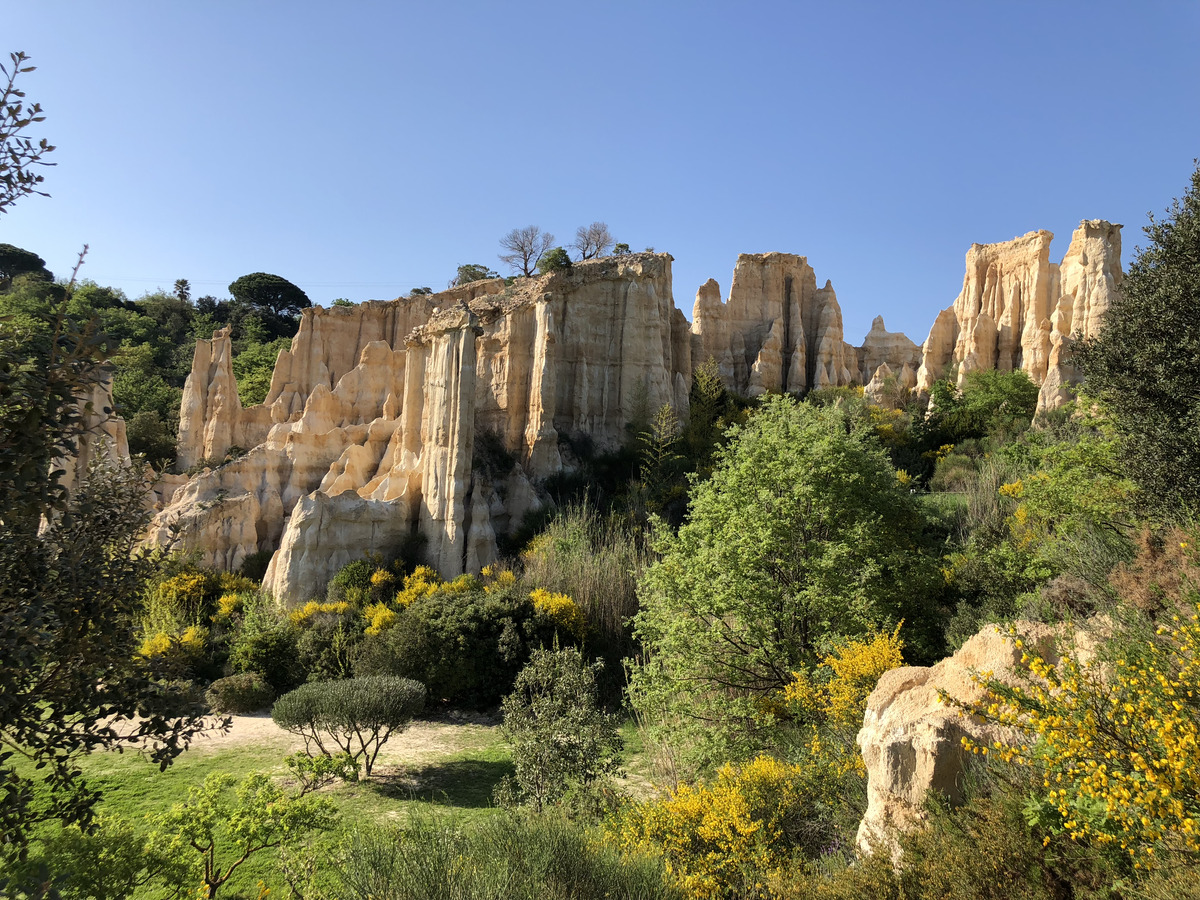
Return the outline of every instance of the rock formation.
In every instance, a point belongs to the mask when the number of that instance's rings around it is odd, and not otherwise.
[[[200,552],[207,564],[231,570],[258,551],[273,554],[265,584],[273,593],[294,603],[319,593],[338,567],[371,551],[389,552],[415,537],[424,541],[424,555],[448,577],[480,568],[496,556],[497,536],[512,532],[546,498],[539,484],[571,463],[559,443],[584,434],[599,451],[617,447],[635,415],[669,404],[685,419],[693,366],[713,357],[728,387],[747,396],[861,384],[874,402],[894,406],[957,364],[960,378],[972,369],[1024,367],[1042,387],[1042,407],[1060,404],[1074,375],[1062,360],[1063,345],[1073,333],[1093,334],[1121,278],[1119,227],[1098,221],[1081,224],[1060,267],[1048,263],[1049,232],[1036,232],[1005,244],[971,246],[962,294],[940,315],[922,349],[877,318],[860,348],[845,342],[840,306],[830,282],[819,288],[806,258],[781,252],[738,256],[727,302],[713,279],[698,290],[692,324],[673,305],[670,255],[645,253],[591,260],[539,278],[482,281],[432,295],[305,311],[290,350],[280,352],[265,403],[243,409],[237,394],[228,329],[197,345],[180,412],[179,468],[203,470],[196,477],[167,476],[160,483],[152,540]],[[499,447],[503,465],[476,463]]]
[[[74,439],[73,452],[57,460],[55,466],[63,472],[60,483],[70,491],[86,480],[90,468],[97,463],[110,461],[127,467],[131,462],[124,419],[113,414],[113,402],[111,372],[105,372],[101,380],[94,384],[86,396],[79,398],[78,407],[81,417],[79,434]]]
[[[892,835],[922,822],[927,791],[934,790],[956,803],[962,801],[963,780],[969,756],[962,744],[964,736],[986,747],[998,740],[1008,742],[1018,737],[1015,730],[961,714],[957,707],[940,699],[942,693],[964,704],[979,701],[985,692],[972,676],[986,673],[1011,684],[1023,653],[1031,650],[1053,664],[1059,660],[1062,629],[1039,623],[1019,622],[1015,627],[1025,643],[1025,650],[1017,648],[1010,637],[991,624],[967,641],[956,653],[931,667],[903,667],[884,673],[868,700],[864,722],[857,739],[867,770],[867,809],[858,831],[857,844],[861,852],[892,846]],[[1086,663],[1095,650],[1094,632],[1080,631],[1070,637],[1080,660]]]
[[[181,415],[180,465],[222,459],[235,444],[249,449],[244,455],[207,469],[177,489],[155,521],[152,539],[166,543],[176,529],[180,548],[200,551],[207,565],[234,569],[252,552],[274,552],[264,584],[277,596],[298,602],[320,592],[339,566],[368,552],[393,550],[415,534],[424,539],[424,555],[447,576],[478,569],[496,557],[496,535],[508,531],[541,502],[535,483],[562,469],[559,441],[584,432],[599,450],[616,448],[639,404],[686,410],[692,368],[690,329],[672,299],[669,254],[634,254],[579,263],[573,269],[506,287],[498,278],[434,295],[327,310],[306,310],[290,351],[281,352],[265,404],[243,410],[234,389],[228,333],[198,345]],[[476,464],[476,436],[486,433],[517,460],[510,470],[494,472]]]
[[[1075,231],[1061,265],[1049,262],[1050,231],[1035,231],[1001,244],[972,245],[966,256],[966,271],[961,292],[951,307],[940,312],[924,344],[916,389],[926,393],[935,381],[956,365],[959,385],[971,370],[995,369],[1004,372],[1023,369],[1040,388],[1038,411],[1058,407],[1068,398],[1066,387],[1078,378],[1062,357],[1064,344],[1073,336],[1093,337],[1122,280],[1120,226],[1101,220],[1084,220]]]

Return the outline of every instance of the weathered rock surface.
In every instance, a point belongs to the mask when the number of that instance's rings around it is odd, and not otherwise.
[[[106,373],[102,380],[95,384],[87,396],[80,398],[78,407],[82,417],[81,432],[74,442],[74,452],[58,460],[56,466],[63,471],[60,483],[70,491],[85,480],[90,468],[98,462],[110,461],[126,466],[131,463],[125,421],[114,414],[111,374]]]
[[[1018,649],[1009,635],[990,624],[970,639],[954,654],[931,667],[904,667],[884,673],[868,700],[864,722],[857,739],[867,770],[867,809],[858,831],[857,843],[861,852],[892,846],[892,835],[922,822],[927,791],[935,790],[953,802],[962,802],[963,779],[969,755],[961,743],[964,736],[982,745],[1016,740],[1018,731],[960,714],[959,709],[941,699],[941,692],[962,703],[974,703],[985,693],[973,677],[976,673],[1012,683],[1023,652],[1034,652],[1053,664],[1060,658],[1061,629],[1039,623],[1019,622],[1015,626],[1026,647]],[[1082,662],[1090,659],[1095,645],[1094,632],[1082,631],[1070,636]]]
[[[686,408],[692,368],[690,327],[673,302],[668,254],[634,254],[577,264],[571,270],[505,287],[499,279],[424,297],[305,312],[290,351],[281,352],[265,404],[242,410],[235,391],[227,333],[198,345],[181,416],[181,466],[221,457],[233,446],[251,446],[250,452],[198,475],[177,489],[155,521],[152,539],[166,543],[176,528],[181,548],[199,551],[208,564],[232,569],[257,550],[275,553],[264,583],[277,596],[298,602],[320,592],[337,567],[370,551],[391,551],[413,534],[423,537],[425,556],[447,576],[485,565],[496,557],[496,539],[543,502],[534,484],[562,469],[559,440],[585,432],[598,449],[612,449],[625,439],[625,426],[640,406]],[[486,434],[504,450],[503,466],[477,465],[477,435]]]
[[[630,419],[668,404],[686,418],[693,367],[713,357],[728,387],[747,396],[859,384],[875,402],[895,406],[957,364],[961,376],[976,367],[1025,368],[1042,387],[1042,406],[1060,403],[1072,378],[1061,353],[1072,333],[1093,334],[1120,282],[1119,227],[1096,221],[1081,224],[1060,267],[1048,263],[1049,232],[1036,232],[1006,244],[972,246],[960,299],[940,314],[922,349],[877,318],[860,348],[844,341],[841,309],[830,282],[819,288],[813,270],[801,255],[770,253],[738,256],[727,302],[713,279],[699,289],[691,325],[673,303],[670,255],[648,253],[602,258],[507,287],[497,278],[432,295],[305,311],[290,350],[280,352],[265,403],[243,409],[236,390],[229,332],[198,342],[180,413],[179,468],[209,465],[194,477],[167,476],[156,489],[158,512],[150,539],[198,551],[209,565],[235,569],[253,552],[274,553],[265,584],[292,603],[323,592],[327,578],[349,559],[421,537],[427,557],[447,578],[495,559],[497,540],[546,500],[538,485],[565,467],[560,443],[584,434],[599,451],[621,445]],[[222,464],[236,447],[248,452]]]
[[[1068,399],[1067,386],[1078,379],[1063,358],[1063,346],[1072,336],[1093,337],[1122,280],[1120,226],[1101,220],[1084,220],[1075,231],[1061,265],[1049,262],[1050,232],[1042,230],[1000,244],[973,244],[967,254],[963,288],[951,307],[939,314],[923,346],[916,388],[924,393],[953,366],[957,366],[959,385],[970,371],[992,369],[1007,372],[1022,368],[1040,388],[1039,410],[1056,408]]]

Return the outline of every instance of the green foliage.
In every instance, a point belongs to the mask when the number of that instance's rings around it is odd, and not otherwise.
[[[222,713],[249,714],[270,707],[275,698],[275,692],[259,673],[245,673],[228,676],[214,681],[209,687],[205,695],[206,704],[215,712]]]
[[[332,756],[324,754],[311,755],[303,752],[289,755],[284,761],[290,774],[300,786],[300,796],[308,794],[338,780],[349,783],[358,782],[362,763],[351,754],[345,751]]]
[[[689,763],[710,763],[728,755],[746,755],[762,744],[761,728],[772,721],[764,702],[784,687],[792,671],[812,665],[818,651],[837,638],[893,627],[904,618],[915,658],[929,658],[939,647],[933,617],[940,589],[935,569],[922,544],[923,522],[918,508],[868,434],[848,432],[841,412],[774,397],[744,426],[732,430],[732,442],[717,453],[713,477],[692,487],[690,520],[674,535],[660,528],[653,543],[662,560],[651,566],[638,586],[642,609],[635,618],[635,634],[643,641],[644,657],[631,676],[631,703],[654,724],[654,736],[676,738]]]
[[[0,214],[6,212],[18,199],[31,194],[47,195],[37,188],[45,179],[35,167],[53,165],[42,158],[55,149],[44,137],[36,141],[21,134],[30,126],[45,120],[39,103],[26,104],[24,91],[17,87],[18,76],[35,70],[25,52],[10,52],[10,66],[0,65],[0,73],[8,79],[0,91]]]
[[[568,252],[563,247],[553,247],[541,255],[537,262],[537,270],[539,275],[543,275],[557,271],[569,271],[573,266]]]
[[[229,292],[236,302],[269,310],[278,315],[297,315],[301,310],[312,307],[311,301],[301,289],[286,279],[274,274],[255,272],[240,277],[228,286]]]
[[[286,693],[304,681],[305,674],[299,662],[297,645],[298,631],[290,622],[278,615],[277,609],[267,602],[259,601],[248,610],[232,641],[229,654],[229,666],[234,673],[260,673],[277,695]]]
[[[626,255],[630,254],[630,246],[628,243],[618,242],[613,246],[613,255],[616,256]]]
[[[503,734],[513,747],[514,780],[497,789],[497,795],[510,802],[530,804],[538,811],[560,799],[571,783],[587,783],[616,772],[622,743],[615,718],[604,713],[597,704],[595,675],[603,664],[588,665],[577,648],[533,651],[528,665],[518,674],[513,691],[503,700]]]
[[[48,820],[88,824],[98,793],[83,782],[75,761],[90,750],[143,743],[157,763],[168,765],[200,725],[198,718],[171,716],[143,663],[135,660],[135,619],[141,586],[151,571],[151,560],[135,548],[148,519],[143,471],[97,464],[70,491],[54,461],[71,454],[85,427],[80,402],[101,379],[105,340],[91,327],[79,328],[68,319],[65,307],[35,329],[9,323],[0,325],[0,563],[0,807],[0,858],[23,854],[32,828]],[[37,775],[19,774],[13,763],[17,751],[37,762]]]
[[[465,264],[458,267],[456,275],[449,283],[450,288],[474,282],[499,277],[496,272],[481,264]]]
[[[461,900],[508,900],[512,898],[538,898],[542,900],[583,900],[680,898],[681,894],[664,884],[661,861],[642,856],[621,857],[612,847],[592,839],[589,833],[555,816],[526,816],[502,813],[477,823],[455,828],[433,818],[418,818],[401,827],[383,831],[361,831],[351,837],[342,853],[331,862],[338,883],[335,894],[348,900],[424,900],[449,896]]]
[[[12,280],[22,275],[32,275],[38,280],[53,281],[53,274],[45,268],[45,260],[33,252],[5,243],[0,243],[0,285],[8,286]]]
[[[193,859],[207,900],[214,900],[219,890],[245,861],[263,850],[295,842],[306,833],[331,829],[336,822],[336,811],[328,800],[305,796],[289,796],[265,774],[253,774],[236,783],[232,776],[214,773],[208,776],[202,786],[192,788],[184,802],[152,820],[151,844],[158,853],[168,856]]]
[[[269,342],[244,341],[232,360],[233,371],[237,381],[239,397],[243,407],[258,405],[264,401],[268,393],[274,368],[280,351],[289,349],[291,344],[290,337],[281,337]]]
[[[356,675],[391,674],[418,681],[427,686],[430,702],[485,709],[494,705],[508,692],[532,649],[552,642],[556,623],[538,613],[528,595],[514,587],[458,591],[450,584],[413,599],[385,632],[366,636],[355,653],[354,670]]]
[[[623,660],[634,655],[635,648],[629,621],[637,611],[637,581],[651,561],[640,532],[615,515],[602,516],[592,504],[570,505],[551,521],[543,532],[531,541],[521,554],[522,569],[521,584],[528,589],[539,587],[571,597],[582,611],[589,626],[587,647],[606,661],[605,669],[599,674],[602,696],[609,700],[617,700],[621,691],[624,671]]]
[[[1150,244],[1137,252],[1104,319],[1101,335],[1076,347],[1075,358],[1086,377],[1086,387],[1108,402],[1123,437],[1122,458],[1125,468],[1141,490],[1143,499],[1156,513],[1169,516],[1200,510],[1200,375],[1195,363],[1200,353],[1200,323],[1194,313],[1200,301],[1200,163],[1183,198],[1174,202],[1163,219],[1152,217],[1144,230]]]
[[[328,603],[347,602],[361,607],[369,597],[372,576],[380,564],[380,560],[371,557],[350,562],[341,568],[328,583],[326,597]]]
[[[1028,428],[1036,411],[1038,387],[1022,369],[1008,372],[986,369],[967,372],[961,391],[955,390],[948,379],[937,382],[931,392],[932,415],[929,425],[943,432],[945,443],[958,443],[969,438],[996,437],[1017,433]]]
[[[392,676],[368,676],[336,681],[310,682],[279,698],[272,710],[272,718],[281,728],[303,737],[310,754],[314,749],[327,756],[334,746],[362,763],[368,778],[380,750],[392,734],[402,732],[414,716],[423,711],[426,693],[424,686],[411,680]]]
[[[76,825],[44,830],[26,864],[9,873],[17,882],[48,887],[66,900],[124,900],[151,885],[175,885],[161,896],[182,897],[191,869],[186,859],[151,845],[145,833],[133,823],[116,817],[102,815],[97,819],[94,830],[85,830]],[[32,896],[43,896],[36,889]]]
[[[331,307],[353,307],[354,303],[348,299],[344,298],[335,298],[332,302]]]

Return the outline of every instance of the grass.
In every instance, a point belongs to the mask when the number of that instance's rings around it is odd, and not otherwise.
[[[405,823],[426,812],[458,823],[486,819],[497,812],[490,804],[495,783],[512,771],[510,756],[497,727],[437,725],[434,737],[412,753],[411,764],[395,746],[403,737],[386,746],[376,775],[369,780],[326,787],[319,793],[333,802],[340,814],[341,826],[321,840],[338,840],[361,826]],[[104,793],[97,811],[140,827],[148,816],[164,812],[185,798],[189,788],[201,784],[210,773],[223,773],[239,778],[260,771],[285,780],[288,774],[283,759],[292,749],[291,737],[278,731],[254,742],[220,746],[200,740],[163,772],[135,751],[95,753],[79,761],[86,781]],[[250,858],[221,891],[220,900],[231,900],[239,896],[258,897],[260,880],[277,896],[286,896],[287,886],[279,873],[279,851],[266,850]],[[34,776],[32,766],[22,766],[21,775]],[[155,891],[143,891],[135,897],[156,897]]]
[[[342,822],[335,832],[317,838],[321,842],[341,842],[363,826],[393,825],[404,827],[434,819],[463,827],[482,826],[500,812],[491,805],[495,784],[514,771],[509,752],[498,727],[473,724],[417,723],[410,731],[388,742],[372,779],[322,788],[320,795],[334,802]],[[86,780],[104,793],[98,811],[141,828],[147,816],[164,812],[185,798],[189,788],[199,785],[213,772],[240,778],[263,771],[287,783],[288,773],[283,759],[296,747],[290,735],[276,730],[259,717],[240,717],[232,739],[200,739],[163,772],[136,752],[93,754],[79,761]],[[286,896],[288,889],[279,871],[280,857],[277,850],[266,850],[250,858],[221,891],[220,900],[258,896],[260,880],[276,896]],[[625,789],[638,796],[650,791],[649,776],[636,723],[623,722]],[[138,899],[158,896],[154,891],[141,891]],[[32,767],[23,767],[22,775],[33,775]]]

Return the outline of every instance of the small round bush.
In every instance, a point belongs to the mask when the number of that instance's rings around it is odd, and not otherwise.
[[[269,707],[275,698],[275,691],[258,672],[251,672],[221,678],[212,683],[205,694],[205,700],[214,712],[238,714],[248,714]]]
[[[272,710],[272,719],[283,729],[303,737],[308,751],[333,756],[335,748],[362,762],[368,778],[381,747],[393,733],[404,730],[415,715],[424,710],[426,689],[418,682],[394,676],[371,676],[333,681],[309,682],[279,698]]]

